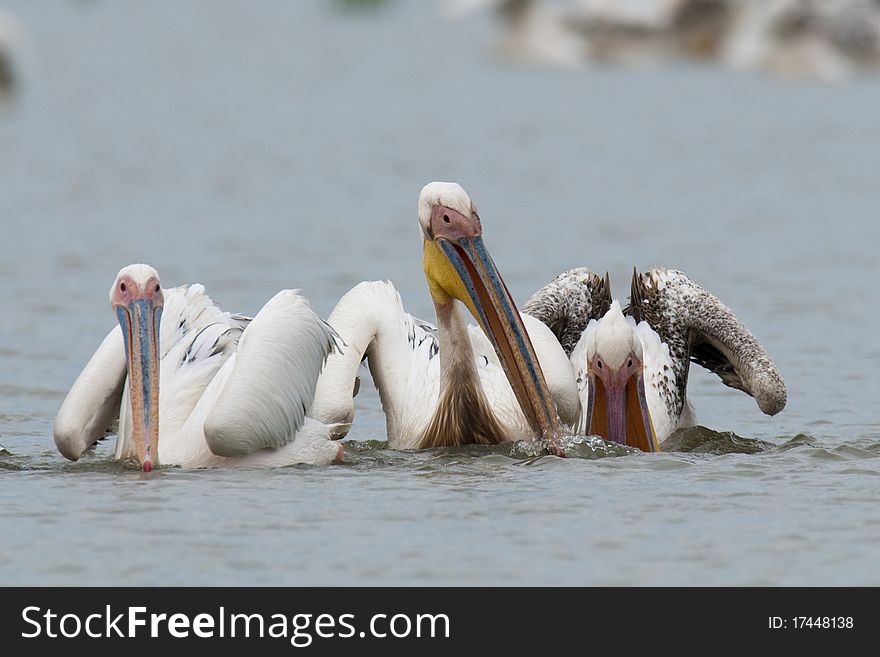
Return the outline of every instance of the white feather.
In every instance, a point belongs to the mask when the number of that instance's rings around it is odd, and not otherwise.
[[[420,193],[418,204],[418,215],[420,230],[423,240],[429,232],[432,208],[437,205],[444,206],[456,211],[465,216],[471,216],[473,205],[469,196],[459,184],[450,182],[432,182],[424,186]]]
[[[159,464],[189,467],[243,466],[248,467],[278,466],[299,463],[326,464],[342,457],[340,445],[330,440],[329,428],[305,415],[312,402],[316,380],[326,356],[335,344],[332,330],[312,311],[307,301],[294,291],[282,291],[268,302],[254,320],[220,310],[199,284],[163,290],[164,304],[160,328],[159,415]],[[116,458],[132,457],[130,405],[121,332],[118,327],[109,334],[73,386],[56,418],[55,435],[59,450],[69,458],[78,458],[102,434],[106,416],[119,417]],[[213,453],[206,437],[206,424],[213,433],[214,439],[226,455]]]
[[[577,433],[585,435],[589,432],[587,413],[590,384],[588,364],[596,352],[609,361],[609,354],[617,354],[633,350],[642,357],[646,399],[657,439],[661,443],[680,427],[693,426],[695,419],[691,404],[686,398],[683,413],[676,417],[669,409],[666,399],[677,394],[675,377],[668,346],[662,343],[657,333],[645,322],[640,322],[637,326],[631,317],[623,318],[616,300],[609,311],[599,320],[590,320],[570,356],[580,400],[580,411],[575,427]],[[666,280],[659,280],[657,285],[666,286]]]
[[[644,320],[634,327],[634,332],[641,344],[643,357],[643,374],[646,400],[651,417],[656,437],[661,444],[678,428],[693,425],[686,422],[693,422],[693,412],[686,412],[676,417],[670,410],[666,400],[678,394],[672,360],[667,345],[661,342],[660,337]],[[685,397],[684,408],[690,409],[690,403]]]
[[[77,460],[99,439],[118,416],[126,375],[126,363],[121,329],[117,325],[105,338],[76,380],[61,406],[55,420],[53,434],[57,448],[68,459]]]
[[[315,399],[314,416],[326,423],[352,423],[354,416],[354,405],[351,393],[360,363],[365,356],[385,414],[389,446],[399,449],[413,449],[427,427],[440,398],[441,374],[438,336],[433,326],[412,316],[404,310],[399,294],[390,282],[363,282],[344,295],[328,319],[344,343],[337,354],[331,355],[319,380]],[[478,327],[470,326],[468,330],[480,383],[494,414],[511,439],[533,436],[489,339]],[[572,422],[576,419],[578,404],[570,366],[564,352],[547,327],[529,315],[523,315],[523,320],[537,354],[548,385],[564,422]]]
[[[217,402],[205,422],[205,436],[213,453],[224,456],[240,456],[265,448],[277,448],[287,444],[301,427],[314,398],[316,382],[326,359],[334,344],[333,332],[313,311],[306,300],[295,291],[285,290],[274,296],[261,310],[245,330],[239,342],[234,369]]]

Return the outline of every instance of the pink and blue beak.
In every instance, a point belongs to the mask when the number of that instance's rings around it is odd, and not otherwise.
[[[122,332],[128,368],[132,415],[132,436],[138,459],[145,472],[149,472],[158,463],[159,415],[159,330],[164,299],[158,281],[154,277],[141,286],[126,276],[116,282],[112,300]]]

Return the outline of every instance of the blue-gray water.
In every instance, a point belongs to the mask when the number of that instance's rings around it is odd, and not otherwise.
[[[689,66],[638,72],[599,67],[569,72],[503,66],[490,53],[494,27],[487,15],[448,23],[433,2],[391,2],[378,12],[346,12],[335,2],[18,2],[0,2],[27,29],[22,92],[0,107],[0,441],[12,454],[0,456],[0,584],[691,584],[695,585],[880,584],[880,438],[877,323],[880,229],[880,80],[794,85]],[[111,462],[112,440],[90,461],[70,465],[53,449],[51,422],[70,384],[113,322],[106,292],[121,265],[144,260],[161,271],[165,285],[199,281],[228,309],[253,313],[281,287],[300,287],[324,316],[345,291],[363,279],[391,278],[414,314],[433,317],[422,273],[415,207],[420,186],[433,179],[459,180],[480,207],[487,244],[518,301],[564,269],[579,265],[610,271],[616,296],[626,296],[632,266],[681,268],[732,306],[773,355],[789,386],[789,405],[774,419],[761,415],[753,401],[694,368],[689,389],[701,424],[775,446],[754,455],[720,449],[596,459],[544,459],[528,467],[492,451],[396,453],[366,444],[384,438],[384,421],[373,389],[362,385],[347,465],[262,471],[187,471],[166,468],[148,477]]]

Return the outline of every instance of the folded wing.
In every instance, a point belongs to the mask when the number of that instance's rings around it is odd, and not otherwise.
[[[274,296],[248,325],[239,341],[232,371],[204,424],[205,437],[212,452],[219,456],[243,456],[265,448],[278,448],[290,442],[301,427],[313,402],[317,380],[326,358],[335,347],[335,333],[311,308],[307,301],[296,291],[284,290]]]

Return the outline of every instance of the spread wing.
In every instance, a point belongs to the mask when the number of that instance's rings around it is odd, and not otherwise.
[[[586,268],[582,267],[564,272],[532,295],[522,308],[522,312],[531,315],[549,327],[561,344],[567,356],[569,357],[590,320],[601,318],[608,310],[612,301],[610,284],[608,274],[602,277]]]
[[[631,301],[626,310],[637,322],[646,321],[668,346],[683,398],[686,385],[689,362],[693,361],[715,373],[726,385],[744,392],[755,398],[761,410],[768,415],[774,415],[783,409],[786,403],[787,391],[781,375],[770,356],[754,336],[726,305],[714,295],[696,284],[679,270],[653,269],[643,274],[634,271],[631,288]]]

